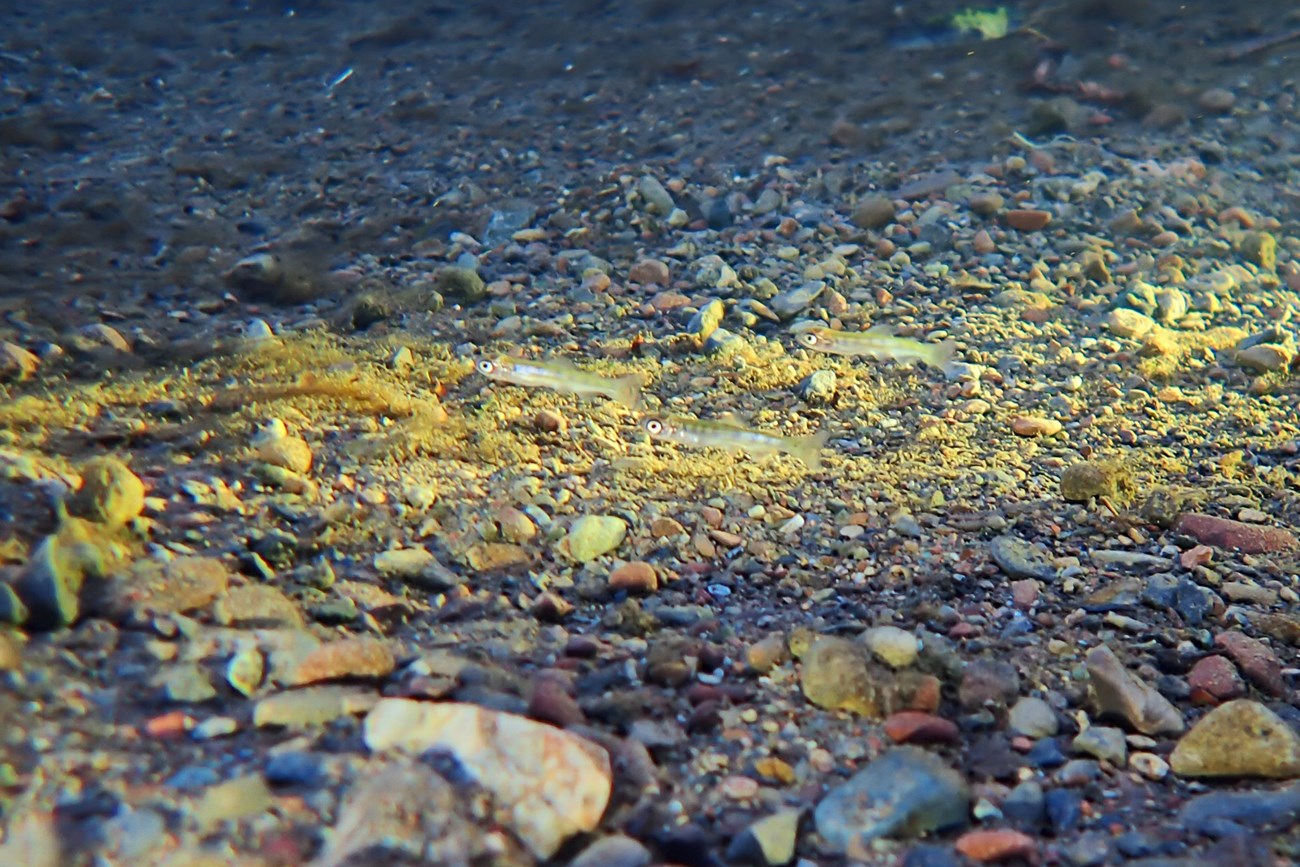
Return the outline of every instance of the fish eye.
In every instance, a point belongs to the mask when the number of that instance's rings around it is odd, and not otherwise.
[[[801,332],[796,337],[797,341],[808,346],[815,346],[820,341],[817,335],[811,332]]]
[[[664,428],[664,425],[662,421],[658,419],[649,419],[644,424],[645,430],[652,435],[657,435],[663,432]]]
[[[489,375],[496,370],[496,366],[494,362],[488,359],[480,359],[476,364],[476,369],[482,374]]]

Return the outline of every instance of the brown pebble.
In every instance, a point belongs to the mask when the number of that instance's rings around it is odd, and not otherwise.
[[[1040,583],[1034,579],[1015,580],[1011,584],[1013,600],[1016,607],[1023,610],[1031,608],[1040,596]]]
[[[585,723],[585,716],[577,702],[565,687],[564,679],[560,672],[544,672],[540,673],[535,680],[528,707],[527,715],[537,720],[561,727]]]
[[[1034,839],[1023,832],[1003,828],[1001,829],[979,829],[966,832],[954,842],[954,847],[961,855],[980,863],[990,863],[1016,859],[1032,859],[1037,852],[1038,846]]]
[[[1235,104],[1235,95],[1226,88],[1209,88],[1200,94],[1197,100],[1199,106],[1205,111],[1218,114],[1230,112]]]
[[[700,511],[701,518],[708,527],[715,529],[719,528],[723,522],[724,516],[720,510],[711,506],[705,506]]]
[[[361,636],[323,644],[311,651],[289,670],[282,680],[285,686],[299,686],[350,677],[378,678],[389,674],[395,669],[395,657],[388,643],[371,637]]]
[[[662,286],[667,286],[671,278],[671,273],[667,264],[657,259],[645,259],[634,264],[628,273],[628,282],[645,285],[652,284]]]
[[[1196,704],[1214,704],[1243,696],[1246,692],[1246,686],[1236,668],[1230,660],[1220,656],[1209,656],[1198,661],[1187,675],[1188,686],[1192,689],[1192,699]]]
[[[312,465],[313,455],[309,444],[298,436],[283,436],[271,440],[259,446],[256,451],[257,458],[268,464],[290,470],[301,475],[307,473]]]
[[[658,517],[651,522],[650,529],[653,536],[657,538],[662,538],[677,535],[685,532],[685,529],[681,523],[670,517]]]
[[[534,429],[547,433],[559,433],[567,430],[567,420],[563,415],[556,411],[549,409],[543,409],[538,411],[533,420]]]
[[[885,720],[883,727],[885,734],[896,743],[926,744],[943,743],[956,743],[960,738],[960,731],[955,723],[934,714],[908,710],[893,714]]]
[[[850,218],[854,225],[864,229],[878,229],[883,227],[894,220],[896,211],[893,200],[888,196],[879,194],[867,195],[860,200],[854,208]]]
[[[569,615],[574,609],[573,605],[553,592],[547,590],[539,596],[532,606],[532,614],[539,620],[546,622],[559,622]]]
[[[610,573],[608,580],[609,587],[614,590],[622,590],[634,594],[650,594],[656,592],[659,586],[658,577],[653,566],[643,561],[633,561],[622,564]]]
[[[21,657],[18,641],[5,631],[0,631],[0,671],[18,671],[21,666]]]
[[[1287,689],[1283,678],[1281,662],[1270,647],[1259,640],[1237,631],[1230,631],[1219,634],[1214,641],[1215,645],[1223,649],[1238,666],[1247,679],[1266,692],[1275,696],[1286,695]]]
[[[980,229],[975,235],[972,240],[972,245],[975,252],[981,255],[987,255],[996,251],[996,245],[988,231],[984,229]]]
[[[1156,247],[1168,247],[1177,243],[1179,237],[1174,231],[1166,230],[1157,234],[1151,238],[1151,244]]]
[[[1015,209],[1007,212],[1005,218],[1007,225],[1019,231],[1038,231],[1046,227],[1051,221],[1051,212],[1039,209]]]
[[[1231,222],[1235,222],[1243,228],[1248,229],[1253,229],[1256,224],[1255,218],[1250,213],[1240,206],[1231,206],[1221,211],[1217,216],[1217,221],[1221,224],[1225,224]]]
[[[1181,516],[1174,527],[1175,531],[1192,536],[1200,543],[1226,549],[1235,549],[1248,554],[1272,553],[1294,548],[1298,543],[1295,535],[1283,528],[1256,525],[1200,513],[1188,513]]]
[[[1010,425],[1013,432],[1018,435],[1024,437],[1053,436],[1062,430],[1062,423],[1057,420],[1026,416],[1017,416],[1011,420]]]

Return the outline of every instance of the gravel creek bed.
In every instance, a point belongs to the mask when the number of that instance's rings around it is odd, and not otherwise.
[[[1300,863],[1300,85],[1300,11],[1290,2],[1062,0],[1010,3],[1007,35],[943,27],[965,4],[868,0],[412,4],[110,1],[85,7],[34,0],[0,14],[0,865],[399,865],[1078,865],[1283,865]],[[941,364],[814,352],[797,338],[815,325],[849,333],[876,327],[955,355]],[[686,417],[784,436],[776,455],[673,444],[648,420]],[[475,363],[509,356],[568,363],[558,390],[491,380]],[[582,373],[640,383],[640,402],[568,393]]]

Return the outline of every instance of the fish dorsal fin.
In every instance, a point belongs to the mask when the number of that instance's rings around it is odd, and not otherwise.
[[[863,333],[881,336],[894,336],[894,330],[892,326],[882,323],[878,323],[873,325]]]
[[[551,356],[540,360],[545,364],[554,368],[569,371],[578,371],[580,369],[573,361],[566,357],[562,356]]]

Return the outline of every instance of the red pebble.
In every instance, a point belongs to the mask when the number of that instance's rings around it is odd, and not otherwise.
[[[1200,660],[1193,667],[1187,677],[1188,684],[1193,690],[1193,699],[1202,704],[1213,704],[1241,697],[1246,693],[1246,686],[1236,668],[1230,660],[1220,656],[1211,656]]]
[[[1252,554],[1277,552],[1293,548],[1300,544],[1292,533],[1282,528],[1258,525],[1197,513],[1183,514],[1175,525],[1174,530],[1191,536],[1204,544],[1226,549],[1233,549]]]
[[[935,743],[952,743],[958,741],[961,733],[955,723],[936,715],[917,711],[902,711],[891,715],[885,721],[883,727],[885,734],[896,743],[928,744]]]
[[[1009,829],[981,829],[967,832],[957,839],[954,846],[958,852],[968,858],[981,863],[991,863],[1016,858],[1030,858],[1037,853],[1037,843],[1033,838],[1023,833]]]
[[[1238,666],[1247,679],[1263,690],[1275,696],[1285,695],[1287,691],[1281,671],[1282,666],[1274,652],[1264,643],[1241,632],[1232,631],[1222,633],[1215,638],[1215,645],[1224,649],[1228,655]]]

